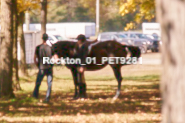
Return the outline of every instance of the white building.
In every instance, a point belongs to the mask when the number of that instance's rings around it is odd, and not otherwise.
[[[161,27],[159,23],[142,23],[142,29],[144,34],[157,35],[160,37],[161,37]]]

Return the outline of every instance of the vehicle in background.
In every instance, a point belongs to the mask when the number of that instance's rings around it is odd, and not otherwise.
[[[147,40],[145,39],[138,38],[137,34],[136,36],[135,33],[131,32],[120,32],[120,34],[122,34],[126,35],[129,40],[130,38],[131,43],[135,46],[139,46],[141,50],[142,53],[146,53],[147,51]]]
[[[142,53],[146,53],[147,49],[146,45],[146,41],[144,40],[137,39],[136,41],[136,39],[128,38],[126,34],[122,33],[114,32],[105,32],[98,35],[98,41],[104,41],[111,40],[115,40],[120,43],[124,45],[128,45],[137,46],[140,48]]]
[[[48,40],[45,42],[50,46],[51,46],[59,41],[61,41],[63,38],[59,35],[48,35]]]
[[[149,38],[159,40],[160,40],[162,39],[158,36],[154,34],[152,35],[148,34],[144,34]]]
[[[128,45],[129,43],[127,42],[129,42],[126,35],[117,33],[118,32],[105,32],[103,33],[102,33],[98,35],[98,39],[96,40],[101,41],[114,40],[124,45]]]
[[[149,35],[148,33],[148,35],[140,33],[135,34],[139,36],[139,35],[144,35],[142,37],[140,36],[141,39],[142,38],[149,40],[150,41],[146,43],[148,43],[148,49],[152,51],[153,52],[159,52],[160,48],[160,45],[162,45],[162,42],[159,36],[155,35]]]
[[[154,52],[158,52],[160,49],[161,44],[162,46],[162,42],[160,37],[155,35],[149,35],[147,34],[146,36],[154,40],[154,41],[151,47],[151,51]]]
[[[144,22],[146,23],[142,23],[142,28],[143,34],[155,35],[159,37],[161,37],[161,27],[159,23],[148,23]]]
[[[69,39],[63,36],[59,35],[52,35],[48,34],[48,40],[45,42],[50,46],[51,46],[57,42],[60,41],[67,41],[65,40],[70,41],[78,41],[74,39]]]
[[[153,52],[158,52],[159,50],[159,44],[160,42],[159,37],[152,35],[148,35],[138,32],[131,32],[133,36],[134,34],[135,36],[135,38],[144,39],[148,40],[147,41],[147,50],[151,50]]]
[[[46,33],[51,34],[58,34],[62,36],[66,36],[64,37],[71,39],[76,39],[76,38],[79,34],[83,34],[87,37],[86,38],[92,37],[90,36],[95,36],[95,23],[93,22],[82,22],[76,23],[70,22],[72,23],[47,23],[46,26]],[[41,24],[30,24],[29,26],[29,30],[32,31],[40,31],[41,29]],[[23,28],[23,30],[26,31],[26,26],[24,23]]]

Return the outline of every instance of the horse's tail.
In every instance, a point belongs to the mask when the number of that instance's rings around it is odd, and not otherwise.
[[[141,56],[141,52],[139,47],[135,46],[126,46],[127,49],[128,47],[128,49],[131,54],[130,58],[131,57],[135,57],[139,58]]]

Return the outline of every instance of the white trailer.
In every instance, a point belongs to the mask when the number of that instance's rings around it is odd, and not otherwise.
[[[161,36],[161,27],[159,23],[142,23],[142,26],[143,34],[158,35],[160,38]]]
[[[95,36],[95,23],[89,22],[79,23],[81,22],[77,23],[72,23],[73,22],[69,23],[47,23],[46,28],[47,32],[45,32],[51,35],[57,34],[63,36],[67,38],[76,38],[79,34],[83,34],[88,38],[92,36]],[[41,24],[30,24],[29,29],[30,27],[30,31],[40,31],[41,29]],[[24,23],[23,28],[25,30],[26,30],[26,26]]]

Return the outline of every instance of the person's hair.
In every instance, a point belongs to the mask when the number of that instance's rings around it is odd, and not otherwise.
[[[81,40],[81,42],[85,42],[86,40],[86,39],[85,35],[81,34],[77,36],[77,40]]]
[[[45,42],[46,41],[48,40],[48,36],[45,32],[42,36],[42,38]]]

